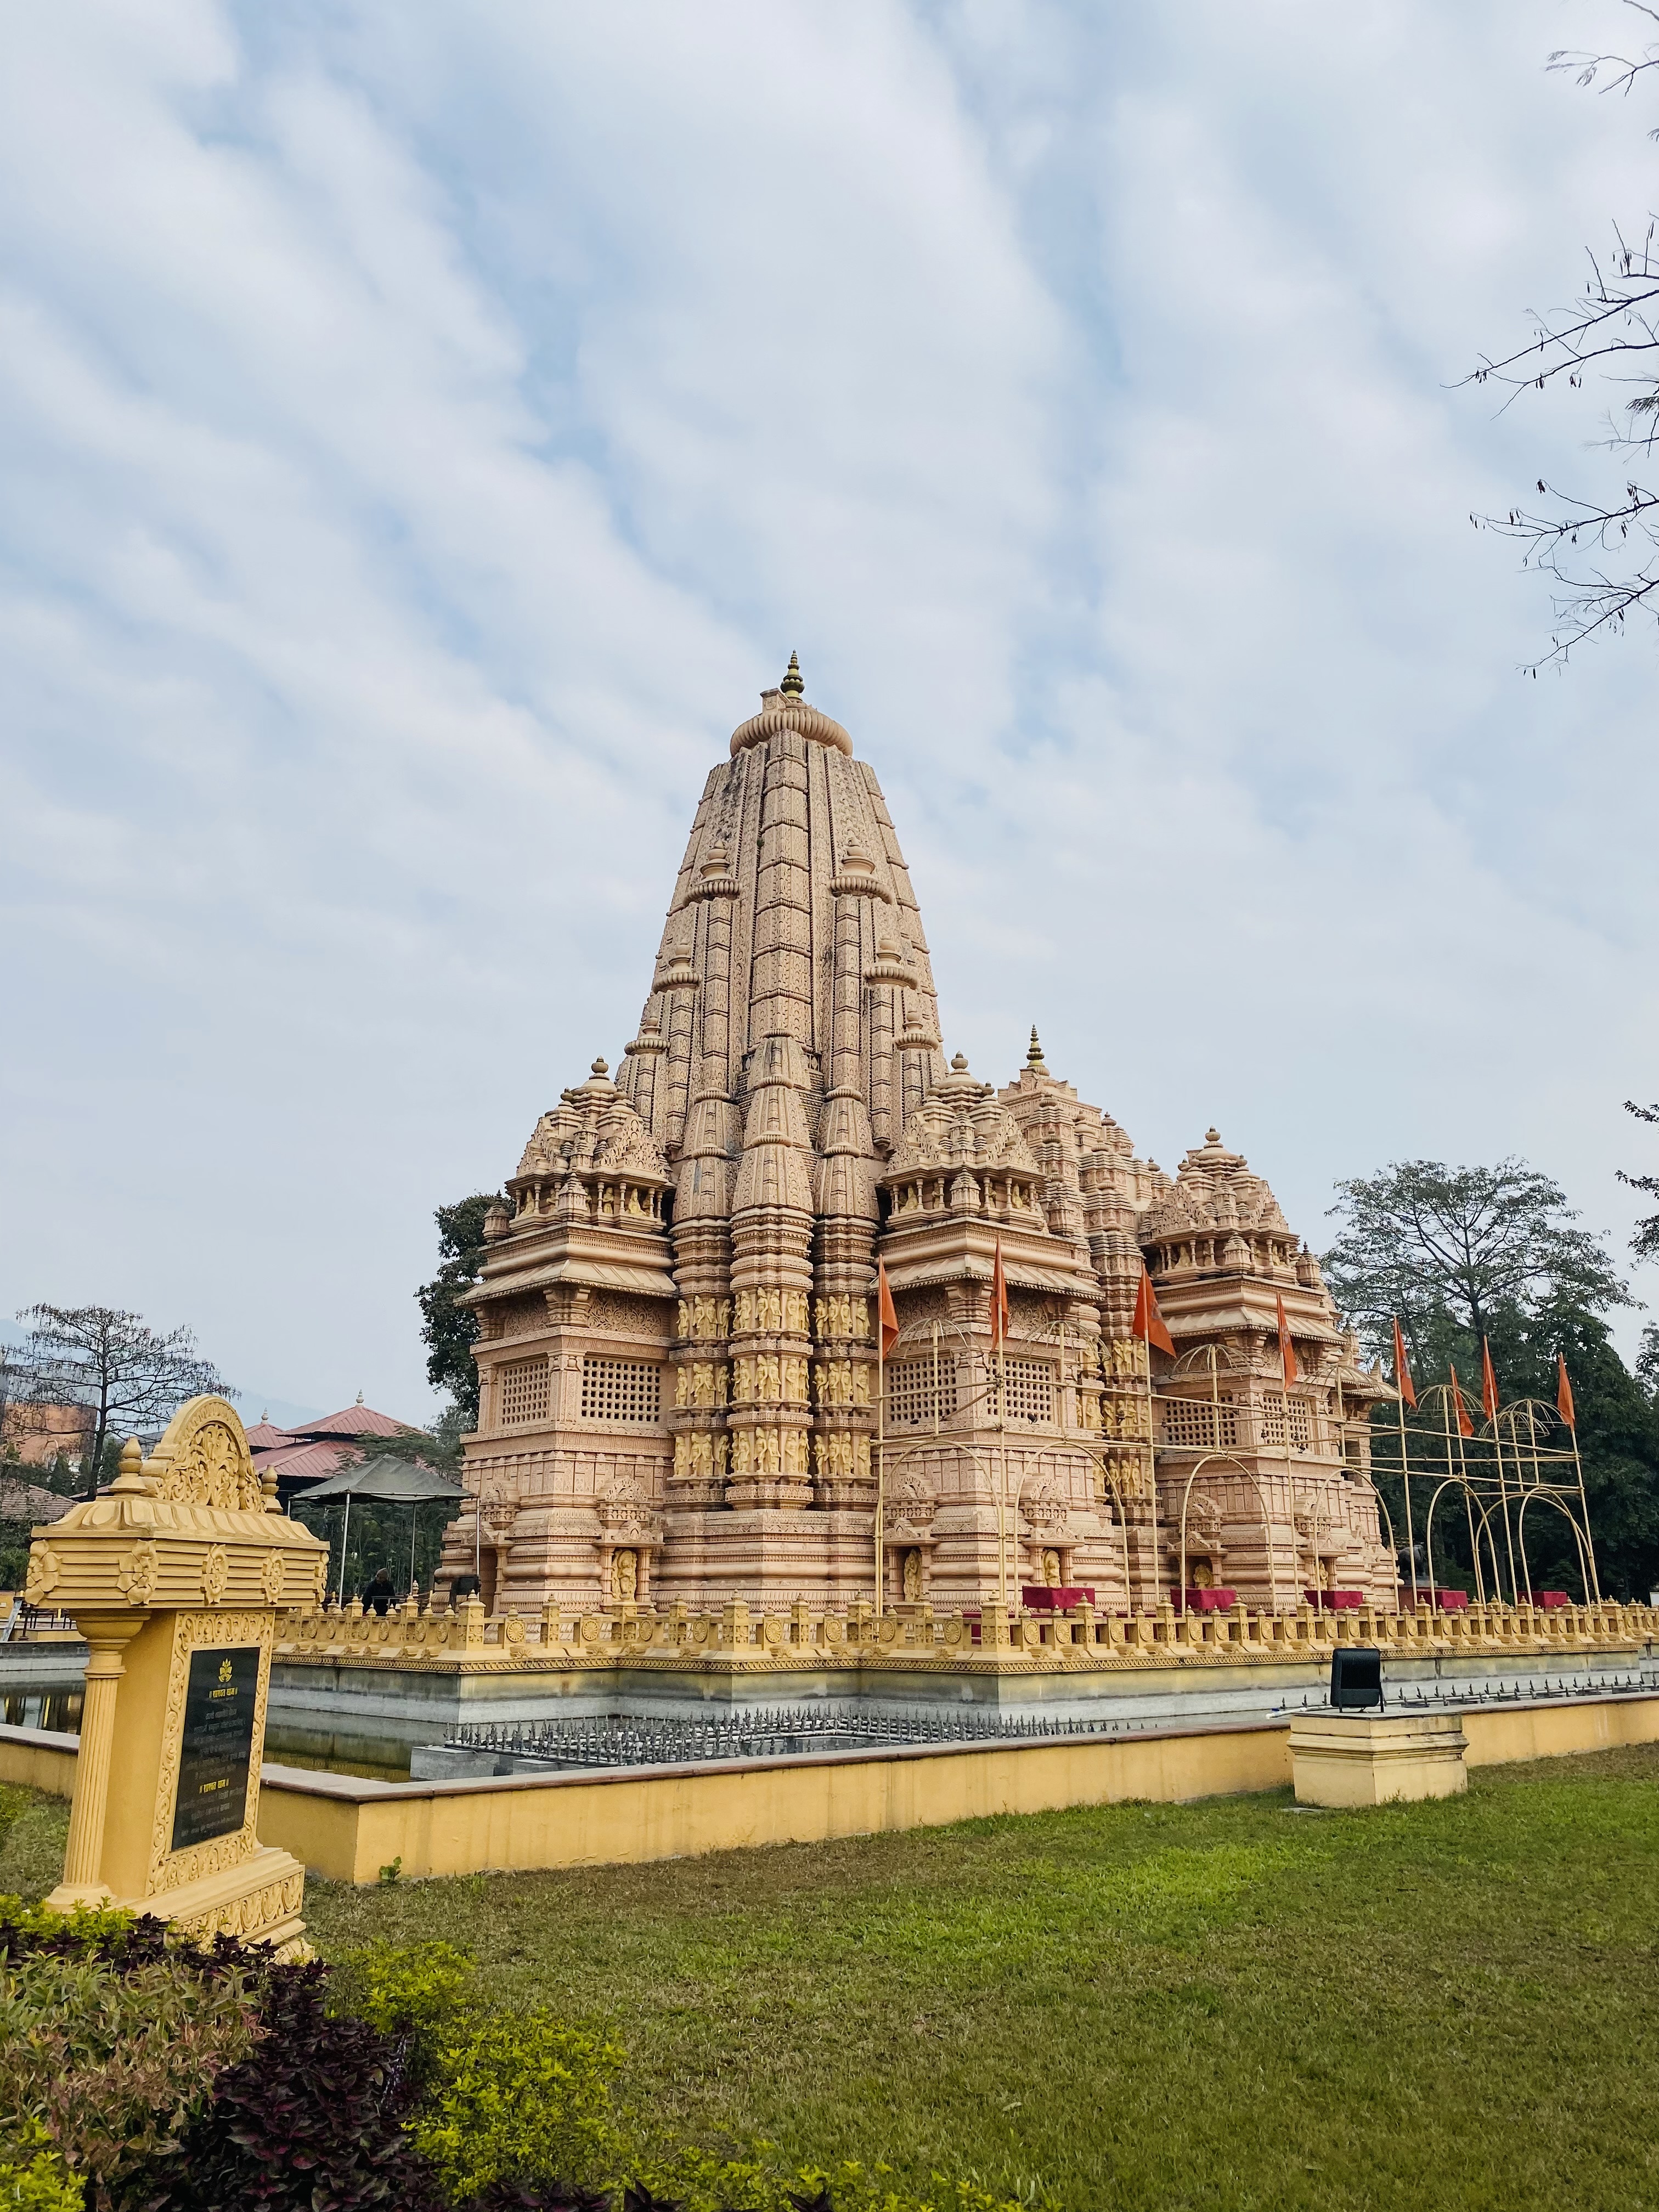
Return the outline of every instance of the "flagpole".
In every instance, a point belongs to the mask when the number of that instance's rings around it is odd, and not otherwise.
[[[877,1334],[878,1351],[878,1407],[877,1469],[874,1537],[875,1613],[878,1622],[884,1614],[884,1333],[878,1305]]]
[[[1009,1304],[1000,1232],[995,1237],[990,1301],[990,1324],[992,1347],[996,1355],[997,1430],[999,1439],[999,1473],[997,1488],[997,1519],[999,1546],[998,1601],[1002,1618],[999,1638],[1006,1633],[1009,1607],[1006,1416],[1006,1341],[1009,1322]]]
[[[1002,1570],[1002,1618],[1009,1614],[1009,1352],[1000,1342],[998,1346],[998,1431],[1002,1437],[1002,1510],[998,1534],[998,1563]]]
[[[1402,1481],[1408,1540],[1408,1557],[1413,1613],[1419,1602],[1413,1514],[1409,1487],[1409,1466],[1404,1413],[1406,1406],[1404,1380],[1406,1368],[1403,1340],[1396,1317],[1394,1322],[1395,1335],[1397,1406]]]
[[[1594,1602],[1600,1605],[1599,1569],[1596,1564],[1588,1510],[1588,1502],[1577,1434],[1575,1407],[1573,1416],[1565,1419],[1572,1443],[1575,1466],[1580,1493],[1584,1538],[1589,1561],[1591,1579],[1594,1586]],[[1573,1404],[1570,1384],[1566,1377],[1564,1356],[1558,1353],[1558,1364],[1563,1382],[1565,1386],[1569,1406]],[[1558,1407],[1562,1394],[1558,1391]]]
[[[1569,1425],[1572,1440],[1575,1464],[1581,1498],[1581,1511],[1583,1521],[1585,1541],[1589,1555],[1594,1589],[1594,1601],[1599,1606],[1601,1601],[1599,1582],[1599,1570],[1595,1558],[1581,1461],[1574,1422]]]
[[[884,1260],[878,1257],[876,1285],[876,1337],[878,1350],[878,1425],[875,1442],[876,1471],[873,1547],[876,1589],[875,1611],[878,1620],[884,1617],[884,1413],[885,1407],[884,1362],[890,1335],[896,1346],[900,1333]]]
[[[1449,1481],[1456,1480],[1454,1468],[1451,1429],[1451,1409],[1449,1398],[1443,1395],[1443,1420]],[[1438,1611],[1437,1581],[1435,1572],[1431,1546],[1432,1540],[1431,1529],[1432,1500],[1431,1509],[1431,1523],[1426,1540],[1427,1564],[1430,1578],[1432,1606]],[[1475,1565],[1479,1595],[1478,1560]]]
[[[1507,1483],[1504,1471],[1498,1416],[1500,1410],[1487,1340],[1483,1336],[1482,1346],[1483,1408],[1488,1412],[1497,1462],[1506,1551],[1510,1582],[1510,1604],[1519,1607],[1519,1587],[1516,1572],[1512,1531],[1510,1517]],[[1492,1401],[1489,1407],[1484,1406],[1488,1395]]]
[[[1005,1626],[1009,1609],[1009,1595],[1007,1549],[1007,1464],[1006,1401],[1006,1347],[1000,1330],[997,1350],[1000,1474],[999,1492],[999,1600]]]
[[[1510,1581],[1510,1602],[1518,1607],[1520,1589],[1516,1570],[1512,1527],[1509,1510],[1509,1497],[1498,1419],[1495,1414],[1492,1419],[1492,1433],[1498,1467],[1501,1507],[1505,1534],[1505,1547]],[[1528,1599],[1530,1602],[1530,1591],[1528,1577]]]
[[[1483,1606],[1487,1602],[1484,1588],[1484,1578],[1480,1561],[1480,1538],[1474,1523],[1472,1491],[1468,1479],[1463,1428],[1464,1415],[1461,1395],[1454,1366],[1450,1370],[1459,1419],[1457,1438],[1458,1464],[1466,1501],[1466,1517],[1469,1531],[1478,1600]],[[1497,1597],[1501,1601],[1501,1571],[1490,1532],[1486,1531],[1488,1547],[1493,1566]]]
[[[1276,1292],[1279,1341],[1281,1356],[1281,1395],[1288,1499],[1293,1527],[1295,1510],[1294,1481],[1291,1446],[1291,1425],[1288,1399],[1290,1353],[1289,1349],[1289,1330],[1281,1294]],[[1314,1570],[1316,1591],[1323,1589],[1319,1580],[1320,1563],[1316,1547],[1318,1540],[1318,1513],[1316,1506]]]
[[[1148,1479],[1151,1504],[1152,1545],[1152,1594],[1154,1612],[1162,1601],[1160,1544],[1156,1481],[1155,1419],[1151,1360],[1150,1316],[1147,1335],[1144,1340],[1146,1375]],[[1185,1592],[1182,1593],[1183,1610],[1185,1606]]]

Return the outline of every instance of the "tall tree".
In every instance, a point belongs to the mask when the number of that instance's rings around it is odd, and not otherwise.
[[[416,1292],[423,1318],[422,1335],[428,1348],[428,1379],[434,1387],[447,1390],[467,1417],[467,1425],[476,1426],[479,1406],[479,1382],[471,1351],[479,1332],[477,1315],[459,1300],[478,1278],[484,1254],[483,1221],[491,1206],[501,1202],[500,1193],[477,1194],[435,1210],[441,1264],[434,1277]]]
[[[1500,515],[1471,516],[1475,525],[1520,542],[1523,564],[1542,570],[1556,585],[1554,635],[1540,663],[1564,660],[1575,645],[1598,633],[1620,631],[1632,613],[1659,617],[1659,486],[1651,475],[1659,434],[1659,240],[1654,218],[1648,216],[1633,246],[1615,225],[1611,252],[1588,254],[1589,275],[1568,307],[1534,316],[1528,340],[1479,364],[1466,381],[1504,389],[1506,407],[1525,393],[1561,388],[1579,391],[1589,375],[1610,390],[1612,404],[1599,444],[1620,472],[1606,489],[1572,489],[1537,479],[1535,494]],[[1622,97],[1654,83],[1649,73],[1659,69],[1659,43],[1632,55],[1559,51],[1548,58],[1551,70],[1575,74],[1580,85]],[[1659,9],[1646,0],[1625,0],[1650,29],[1659,26]]]
[[[1373,1353],[1388,1354],[1394,1315],[1401,1317],[1413,1349],[1431,1368],[1449,1328],[1464,1342],[1450,1354],[1464,1364],[1482,1337],[1492,1338],[1494,1351],[1527,1320],[1549,1308],[1569,1308],[1594,1315],[1632,1302],[1599,1237],[1571,1225],[1577,1219],[1559,1186],[1518,1158],[1508,1158],[1492,1167],[1449,1167],[1437,1160],[1395,1163],[1375,1176],[1339,1182],[1334,1216],[1341,1231],[1323,1262],[1334,1296]]]
[[[188,1398],[225,1388],[217,1370],[198,1355],[191,1330],[182,1327],[161,1335],[135,1313],[95,1306],[63,1310],[43,1303],[18,1315],[31,1332],[23,1346],[10,1355],[9,1384],[15,1425],[27,1427],[29,1407],[73,1406],[82,1410],[82,1488],[87,1498],[95,1497],[107,1443],[117,1435],[158,1431]]]

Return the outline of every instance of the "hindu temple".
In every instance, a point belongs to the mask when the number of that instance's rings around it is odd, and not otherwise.
[[[542,1113],[486,1226],[487,1255],[475,1289],[481,1416],[466,1447],[467,1506],[448,1534],[444,1574],[478,1565],[490,1613],[744,1601],[753,1610],[996,1607],[1035,1587],[1091,1590],[1100,1611],[1147,1612],[1181,1589],[1226,1587],[1250,1607],[1279,1611],[1339,1585],[1393,1605],[1395,1553],[1369,1476],[1369,1410],[1393,1391],[1342,1328],[1317,1267],[1261,1176],[1210,1127],[1170,1175],[1049,1066],[1036,1034],[1012,1078],[998,1085],[947,1053],[920,907],[876,775],[841,724],[808,702],[794,658],[709,775],[696,811],[635,1036]],[[1149,1278],[1172,1352],[1133,1331],[1143,1275]],[[874,1329],[879,1260],[899,1330],[882,1359]],[[1000,1259],[1007,1293],[1007,1329],[994,1346],[993,1285]]]

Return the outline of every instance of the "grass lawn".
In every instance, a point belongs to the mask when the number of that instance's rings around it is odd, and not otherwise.
[[[1659,2206],[1659,1751],[1638,1750],[1477,1772],[1465,1799],[1355,1814],[1297,1813],[1285,1793],[1176,1807],[1124,1806],[627,1869],[455,1880],[368,1891],[312,1884],[305,1910],[325,1955],[371,1939],[447,1938],[471,1948],[503,2005],[538,1999],[612,2032],[629,2051],[624,2094],[664,2142],[742,2147],[761,2137],[799,2162],[884,2159],[917,2183],[937,2169],[1070,2208],[1571,2207],[1571,2212]]]

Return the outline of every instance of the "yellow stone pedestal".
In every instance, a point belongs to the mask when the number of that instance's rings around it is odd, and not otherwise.
[[[1466,1737],[1457,1715],[1326,1713],[1299,1714],[1291,1719],[1290,1743],[1295,1793],[1298,1802],[1332,1808],[1352,1808],[1455,1795],[1467,1789]]]
[[[109,1903],[156,1916],[200,1938],[223,1931],[295,1956],[303,1949],[303,1867],[287,1852],[259,1844],[256,1835],[259,1779],[276,1613],[279,1606],[321,1597],[327,1547],[277,1510],[252,1468],[240,1419],[226,1400],[204,1396],[181,1408],[148,1462],[130,1440],[111,1491],[33,1534],[27,1595],[71,1613],[88,1646],[80,1747],[63,1881],[46,1902],[57,1911]]]

